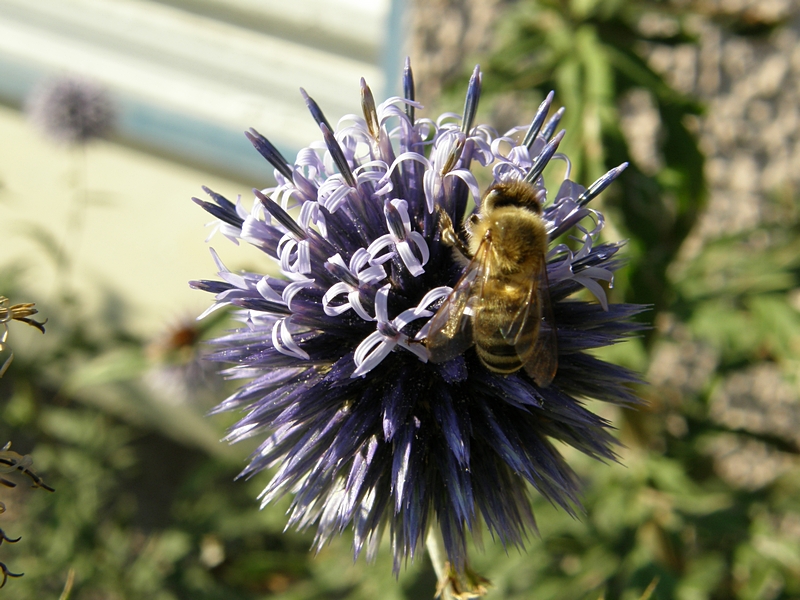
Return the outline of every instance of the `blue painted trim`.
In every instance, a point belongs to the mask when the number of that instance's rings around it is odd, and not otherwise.
[[[258,153],[244,136],[244,130],[237,131],[157,106],[131,97],[121,96],[117,92],[115,96],[119,117],[113,140],[172,158],[196,168],[207,168],[213,172],[249,182],[265,187],[273,184],[272,168]],[[0,102],[21,110],[27,97],[36,84],[43,79],[54,74],[35,65],[28,64],[0,55]],[[277,143],[279,150],[292,161],[298,150]]]

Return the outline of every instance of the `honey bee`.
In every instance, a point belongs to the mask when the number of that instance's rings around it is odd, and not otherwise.
[[[507,375],[522,369],[542,388],[551,383],[557,370],[557,338],[548,289],[546,262],[548,238],[544,221],[541,217],[544,192],[523,180],[493,184],[483,196],[479,212],[473,216],[465,227],[469,245],[463,244],[454,231],[452,222],[446,212],[440,210],[439,217],[443,241],[454,247],[470,261],[463,275],[428,324],[425,340],[432,362],[439,363],[452,359],[473,345],[480,360],[490,370]]]

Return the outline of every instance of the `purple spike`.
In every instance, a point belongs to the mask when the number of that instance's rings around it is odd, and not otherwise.
[[[386,200],[384,204],[384,213],[389,230],[396,239],[404,239],[407,237],[402,219],[400,213],[390,201]]]
[[[222,221],[227,223],[237,228],[241,228],[244,221],[237,212],[234,204],[221,195],[202,185],[203,191],[207,193],[217,203],[216,205],[193,197],[192,200],[208,212]]]
[[[300,92],[306,103],[308,108],[317,124],[321,126],[323,124],[327,126],[329,130],[333,130],[333,128],[327,120],[316,102],[307,94],[305,90],[301,86]]]
[[[599,178],[585,191],[578,197],[577,201],[578,205],[582,207],[589,203],[594,198],[598,195],[616,179],[627,167],[629,163],[625,162],[610,170],[605,174]]]
[[[293,314],[286,306],[276,302],[269,301],[259,297],[253,297],[249,298],[243,297],[241,298],[232,298],[231,303],[236,306],[247,309],[288,315]]]
[[[404,97],[408,100],[415,101],[415,88],[412,69],[411,68],[410,58],[406,56],[403,77],[403,83]],[[413,125],[415,118],[415,107],[409,104],[405,104],[405,110],[406,114]]]
[[[380,127],[375,102],[374,97],[363,76],[360,81],[361,87],[361,101],[363,114],[370,134],[375,140],[379,139]]]
[[[535,181],[540,175],[556,151],[566,132],[565,130],[562,130],[547,144],[536,159],[528,172],[522,180],[531,183]]]
[[[454,144],[444,164],[441,169],[441,175],[443,176],[451,171],[456,165],[463,151],[465,143],[465,137],[459,137]]]
[[[273,144],[266,138],[257,132],[255,129],[251,128],[250,130],[245,132],[245,135],[261,155],[277,170],[286,178],[291,180],[293,175],[292,168],[287,161]]]
[[[462,132],[467,135],[472,128],[477,111],[480,98],[482,78],[479,65],[476,65],[471,76],[466,96],[461,128]]]
[[[542,135],[545,140],[549,139],[553,134],[558,126],[565,112],[565,108],[561,107],[551,118],[544,127],[542,131]]]
[[[305,239],[306,235],[303,230],[294,220],[281,206],[265,195],[259,189],[253,189],[254,193],[264,206],[265,210],[290,232],[299,240]]]
[[[540,131],[551,105],[554,95],[554,91],[550,91],[545,99],[540,105],[526,133],[522,143],[525,146],[530,150],[536,138]]]
[[[346,268],[338,264],[328,261],[327,260],[324,264],[325,269],[331,273],[335,277],[341,281],[356,288],[359,284],[358,279]]]
[[[350,167],[338,142],[335,138],[331,129],[324,124],[319,124],[323,134],[324,140],[333,160],[347,183],[352,188],[357,188],[357,183]]]
[[[192,196],[192,200],[213,216],[224,222],[237,228],[241,229],[243,221],[235,212],[231,213],[223,208],[212,203],[201,200]]]
[[[194,280],[189,282],[191,288],[216,294],[218,294],[228,290],[234,287],[233,285],[228,283],[210,280]]]

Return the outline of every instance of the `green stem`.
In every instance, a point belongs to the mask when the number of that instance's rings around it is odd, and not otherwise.
[[[426,540],[426,547],[432,563],[437,579],[438,585],[441,589],[440,600],[453,600],[449,578],[449,571],[445,554],[443,550],[443,544],[439,528],[435,526],[430,526]]]

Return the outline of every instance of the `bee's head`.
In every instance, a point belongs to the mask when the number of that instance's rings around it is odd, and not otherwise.
[[[481,212],[486,215],[499,208],[506,207],[521,207],[530,210],[538,215],[542,213],[542,206],[546,193],[544,189],[535,187],[529,183],[521,181],[510,181],[493,184],[485,193],[481,202]]]

